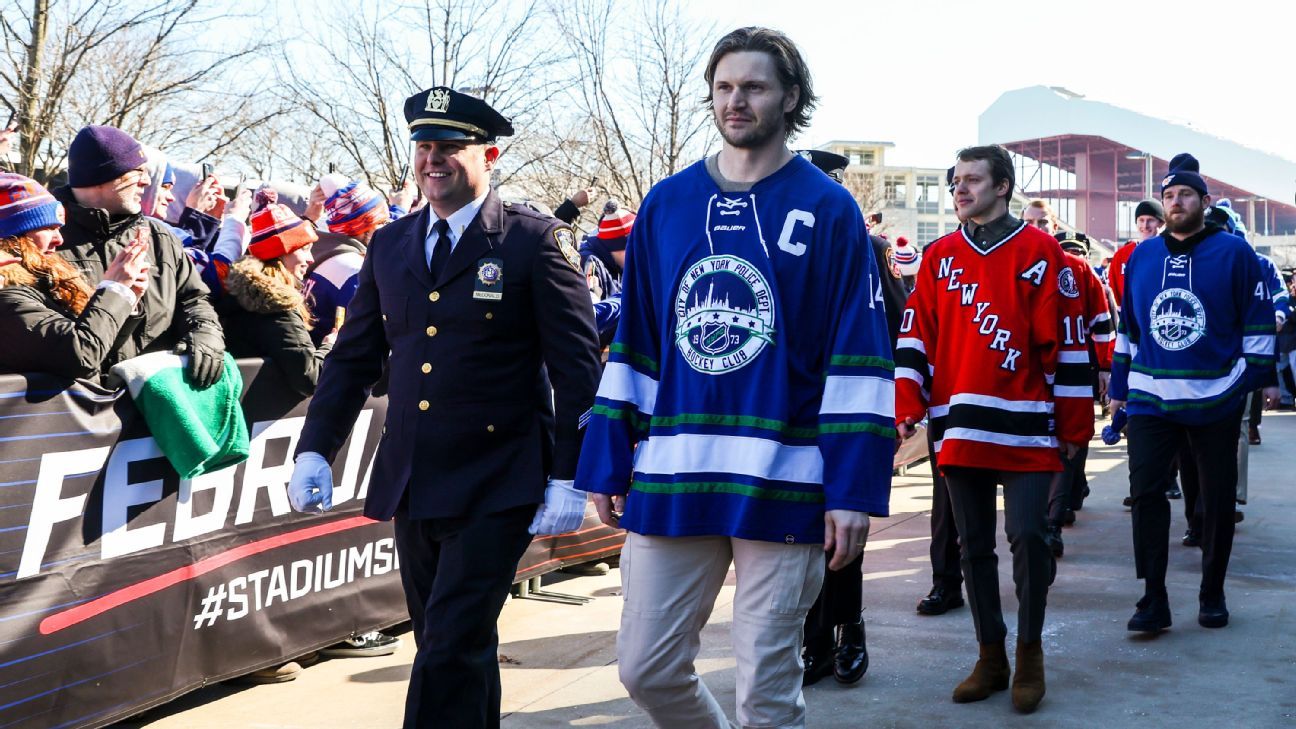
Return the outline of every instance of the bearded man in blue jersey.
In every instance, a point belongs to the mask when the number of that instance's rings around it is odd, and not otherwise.
[[[1245,240],[1208,221],[1204,215],[1211,199],[1197,160],[1187,153],[1175,156],[1160,187],[1167,225],[1162,234],[1142,242],[1129,257],[1110,386],[1113,412],[1124,406],[1128,414],[1129,462],[1136,575],[1145,581],[1144,594],[1127,626],[1130,631],[1157,633],[1172,625],[1166,582],[1170,512],[1164,485],[1165,474],[1177,451],[1193,457],[1197,468],[1203,515],[1202,562],[1198,623],[1205,628],[1222,628],[1229,623],[1224,584],[1234,536],[1235,495],[1238,478],[1237,448],[1244,399],[1250,390],[1261,389],[1268,408],[1277,406],[1274,308],[1259,261]]]
[[[785,34],[762,28],[741,28],[719,40],[705,73],[714,119],[724,143],[720,152],[657,184],[642,204],[627,246],[622,317],[597,397],[577,474],[577,487],[592,492],[602,521],[629,531],[621,562],[625,602],[618,639],[619,676],[634,701],[661,727],[729,727],[725,712],[696,673],[699,636],[732,564],[736,573],[732,628],[736,667],[737,719],[742,726],[804,727],[800,646],[803,620],[819,592],[825,568],[840,569],[861,555],[871,515],[887,515],[895,432],[893,367],[883,306],[875,294],[879,281],[862,214],[849,192],[788,148],[786,139],[806,126],[816,99],[802,54]]]

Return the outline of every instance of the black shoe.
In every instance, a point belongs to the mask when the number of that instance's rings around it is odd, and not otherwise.
[[[1133,496],[1127,496],[1122,500],[1122,505],[1127,508],[1132,508],[1133,502]]]
[[[838,626],[838,635],[833,664],[833,672],[837,681],[843,684],[855,684],[865,675],[869,665],[869,658],[866,646],[864,625],[862,619],[857,624],[846,624]]]
[[[1201,533],[1196,529],[1189,527],[1185,532],[1181,543],[1186,547],[1201,547]]]
[[[1056,560],[1062,558],[1064,551],[1064,546],[1061,534],[1061,527],[1057,526],[1047,526],[1046,541],[1053,556]]]
[[[1076,520],[1076,514],[1074,509],[1067,508],[1064,512],[1062,526],[1069,527],[1075,524]]]
[[[833,674],[833,657],[831,649],[820,652],[812,652],[807,648],[803,655],[804,668],[803,677],[803,687],[811,686],[826,677]]]
[[[939,585],[933,587],[927,596],[918,603],[917,612],[924,615],[941,615],[951,609],[961,607],[965,604],[960,589],[949,591],[944,587]]]
[[[1175,484],[1171,489],[1167,490],[1166,494],[1167,498],[1173,500],[1182,498],[1182,492],[1179,486]]]
[[[1137,612],[1132,616],[1127,625],[1127,631],[1156,633],[1170,627],[1172,623],[1171,614],[1168,603],[1168,598],[1164,596],[1152,597],[1146,595],[1137,602]]]
[[[1229,616],[1224,595],[1215,598],[1201,599],[1198,620],[1201,626],[1207,628],[1221,628],[1228,625]]]
[[[1243,511],[1237,510],[1235,513],[1234,520],[1235,524],[1243,522],[1245,516]]]

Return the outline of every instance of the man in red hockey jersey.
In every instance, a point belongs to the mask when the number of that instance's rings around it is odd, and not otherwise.
[[[1000,606],[996,553],[996,485],[1004,485],[1005,527],[1013,556],[1013,572],[1019,604],[1016,673],[1012,682],[1012,702],[1020,712],[1034,711],[1045,693],[1041,637],[1047,591],[1056,567],[1046,542],[1046,512],[1051,482],[1061,470],[1059,447],[1070,457],[1092,436],[1092,398],[1062,395],[1089,382],[1087,352],[1076,342],[1066,346],[1062,332],[1064,309],[1060,289],[1071,272],[1054,237],[1011,216],[1007,207],[1015,182],[1012,160],[1002,147],[988,146],[960,150],[953,180],[956,209],[963,226],[928,247],[903,319],[896,351],[896,425],[902,437],[911,437],[916,423],[927,414],[940,470],[944,473],[962,545],[962,566],[981,654],[971,674],[953,690],[954,702],[978,701],[1009,687],[1010,669],[1005,648],[1006,631]]]

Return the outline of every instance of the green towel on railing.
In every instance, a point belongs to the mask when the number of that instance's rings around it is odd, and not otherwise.
[[[249,452],[249,437],[239,400],[244,386],[238,367],[228,352],[224,356],[224,374],[218,382],[205,390],[196,389],[185,375],[189,356],[157,351],[121,362],[110,370],[115,385],[123,385],[128,389],[137,408],[142,414],[157,445],[183,479],[188,479],[245,461]]]

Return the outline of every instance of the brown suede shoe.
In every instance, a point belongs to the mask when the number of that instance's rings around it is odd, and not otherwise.
[[[981,643],[979,658],[969,676],[956,687],[953,693],[953,701],[957,703],[967,703],[987,699],[993,692],[1005,690],[1009,687],[1010,669],[1003,640],[995,643]]]
[[[1016,654],[1016,669],[1012,683],[1012,701],[1015,708],[1022,713],[1030,713],[1035,711],[1045,694],[1044,658],[1041,641],[1029,642],[1018,642]]]

